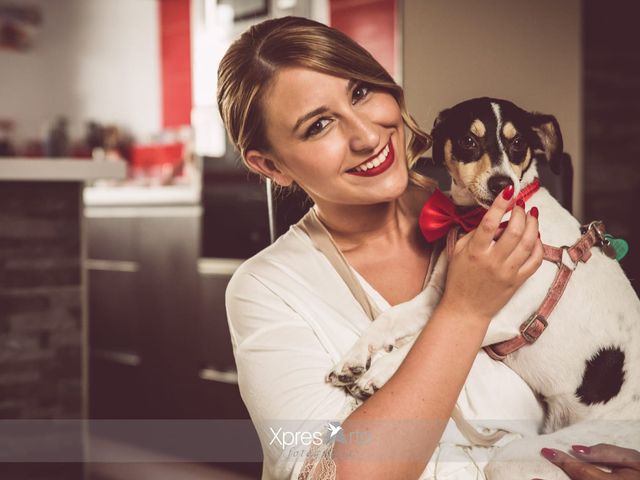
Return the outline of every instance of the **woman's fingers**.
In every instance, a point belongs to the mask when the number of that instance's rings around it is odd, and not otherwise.
[[[558,450],[545,448],[540,452],[543,456],[561,469],[573,480],[605,480],[610,478],[609,474],[592,465]]]
[[[516,205],[513,209],[506,228],[500,237],[492,247],[498,260],[505,260],[512,255],[514,251],[521,243],[526,228],[527,220],[525,212],[522,207]],[[534,232],[534,239],[537,238],[537,232]],[[530,245],[531,250],[534,245]]]
[[[556,449],[543,448],[541,454],[548,460],[560,468],[573,480],[601,480],[605,479],[612,480],[636,480],[640,478],[640,452],[608,444],[599,444],[590,447],[578,445],[573,446],[574,457]],[[597,467],[596,464],[607,467],[612,469],[611,473],[606,472]]]
[[[537,246],[543,247],[538,237],[538,223],[537,218],[530,213],[525,215],[525,224],[523,232],[519,240],[511,253],[507,259],[507,263],[516,270],[520,270],[531,258],[533,252]]]
[[[507,210],[513,202],[513,186],[511,185],[504,189],[502,193],[498,195],[476,229],[473,233],[473,240],[474,245],[481,249],[488,249],[494,240],[494,237],[503,217]]]
[[[461,311],[476,312],[478,316],[489,320],[507,303],[517,289],[537,268],[542,260],[542,246],[538,240],[537,223],[536,219],[528,219],[522,207],[517,205],[512,212],[510,221],[505,229],[501,227],[502,217],[514,200],[501,193],[487,212],[477,229],[458,240],[449,264],[445,291],[455,291],[458,305]],[[517,255],[511,256],[517,248]],[[493,239],[499,235],[498,241]]]
[[[640,473],[640,453],[639,451],[607,444],[600,444],[589,447],[576,445],[572,447],[575,455],[580,458],[592,463],[596,463],[613,467],[623,467],[635,469]]]
[[[539,239],[536,239],[535,245],[529,256],[519,269],[518,272],[518,276],[525,279],[530,277],[534,272],[536,272],[541,265],[543,261],[544,257],[544,249],[542,243]]]

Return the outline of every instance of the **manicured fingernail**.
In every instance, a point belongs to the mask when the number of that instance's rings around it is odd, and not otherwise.
[[[534,206],[534,208],[533,206],[529,212],[529,214],[535,218],[538,218],[539,216],[539,212],[538,208]]]
[[[579,445],[573,445],[572,448],[574,451],[582,455],[589,455],[591,452],[591,448],[587,446]]]
[[[549,460],[553,460],[557,458],[557,453],[555,450],[547,448],[542,448],[540,452],[545,458]]]
[[[518,206],[524,209],[525,207],[525,202],[521,199],[517,199],[516,204]]]
[[[503,191],[502,193],[503,197],[505,200],[509,200],[512,198],[514,191],[514,186],[512,185],[508,185]]]
[[[504,221],[500,223],[499,228],[506,228],[508,225],[508,221]]]

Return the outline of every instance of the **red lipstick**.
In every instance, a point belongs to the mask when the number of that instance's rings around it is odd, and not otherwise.
[[[353,169],[348,170],[348,173],[358,176],[362,176],[367,177],[375,176],[380,174],[387,170],[393,163],[395,159],[395,152],[393,147],[393,143],[390,141],[388,145],[389,147],[389,151],[385,159],[377,167],[370,168],[365,171]],[[361,165],[365,164],[378,158],[379,154],[378,154],[365,161],[361,163]]]

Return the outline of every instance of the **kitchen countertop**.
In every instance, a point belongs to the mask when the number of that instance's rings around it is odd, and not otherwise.
[[[113,207],[120,206],[146,205],[150,206],[157,205],[196,205],[200,204],[201,189],[199,184],[192,185],[148,186],[137,186],[133,185],[117,186],[99,186],[85,187],[84,192],[84,201],[86,206],[109,206]]]
[[[124,179],[126,175],[126,163],[122,161],[97,161],[86,159],[58,158],[26,158],[0,157],[0,181],[48,181],[52,182],[75,181],[81,182],[102,179]]]

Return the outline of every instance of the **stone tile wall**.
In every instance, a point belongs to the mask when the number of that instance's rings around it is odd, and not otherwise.
[[[82,334],[80,212],[80,184],[76,182],[47,183],[39,182],[0,182],[0,419],[73,419],[82,417]],[[29,478],[66,479],[81,478],[81,465],[44,465],[0,464],[0,472],[11,473],[11,479]]]

